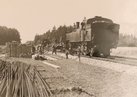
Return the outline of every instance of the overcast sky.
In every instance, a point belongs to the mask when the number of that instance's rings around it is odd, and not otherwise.
[[[77,21],[81,21],[85,17],[90,18],[96,16],[101,16],[112,19],[114,22],[119,23],[121,27],[120,32],[120,33],[124,33],[136,35],[137,37],[137,0],[0,0],[0,26],[14,27],[15,28],[20,32],[21,36],[22,42],[24,42],[28,40],[33,40],[36,33],[39,34],[45,33],[47,30],[52,29],[53,26],[66,25],[71,25],[75,22]]]

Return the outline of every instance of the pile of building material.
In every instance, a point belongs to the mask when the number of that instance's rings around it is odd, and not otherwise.
[[[6,53],[8,57],[31,57],[31,45],[23,44],[18,44],[20,43],[13,41],[15,42],[10,42],[6,43]]]
[[[35,60],[47,60],[47,58],[43,55],[38,54],[34,54],[33,56],[32,54],[32,59]]]
[[[18,47],[18,51],[19,57],[31,57],[31,50],[32,46],[30,45],[24,44],[20,44]]]
[[[12,57],[18,57],[19,56],[18,53],[18,47],[19,43],[17,42],[9,42],[7,43],[6,44],[6,50],[7,56]]]
[[[12,62],[12,63],[1,60],[0,61],[0,97],[51,97],[52,94],[48,85],[43,79],[39,72],[38,71],[35,66],[24,64],[26,63],[16,62]]]

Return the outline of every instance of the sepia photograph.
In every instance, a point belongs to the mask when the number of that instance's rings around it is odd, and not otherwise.
[[[0,97],[137,97],[137,0],[0,0]]]

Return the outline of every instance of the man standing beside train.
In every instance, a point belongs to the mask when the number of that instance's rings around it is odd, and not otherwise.
[[[68,59],[69,52],[70,46],[69,45],[69,41],[66,41],[65,49],[66,59]]]

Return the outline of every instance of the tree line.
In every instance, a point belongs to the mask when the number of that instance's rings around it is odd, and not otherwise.
[[[66,33],[72,32],[74,30],[73,26],[69,26],[63,25],[65,26],[59,26],[57,29],[55,26],[51,29],[53,30],[49,30],[45,33],[41,35],[35,35],[34,42],[36,44],[38,44],[45,40],[47,43],[61,43],[59,42],[65,43],[66,39]]]
[[[119,37],[119,41],[118,46],[121,46],[124,47],[122,46],[127,47],[137,47],[137,37],[136,37],[132,35],[128,35],[120,34]]]
[[[13,28],[8,28],[4,26],[0,26],[0,45],[5,45],[6,42],[9,42],[16,41],[20,43],[21,42],[20,35],[19,31],[17,29]]]

